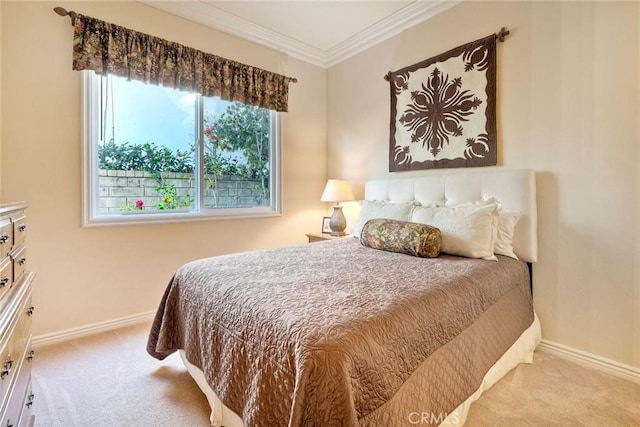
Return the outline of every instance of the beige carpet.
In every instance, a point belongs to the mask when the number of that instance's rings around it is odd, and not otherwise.
[[[178,355],[174,354],[163,361],[159,361],[146,354],[146,340],[150,323],[117,330],[39,349],[36,353],[32,374],[34,398],[35,426],[77,426],[81,427],[98,426],[209,426],[209,408],[206,399],[184,368]]]
[[[533,364],[521,364],[485,393],[472,406],[466,426],[629,426],[640,426],[640,385],[590,368],[583,367],[547,353],[536,351]]]
[[[35,399],[36,426],[143,426],[209,426],[209,409],[206,399],[186,372],[178,356],[173,355],[161,362],[148,356],[145,349],[149,323],[130,327],[40,349],[36,354],[33,375]],[[587,368],[582,367],[550,355],[537,351],[533,365],[520,365],[482,396],[472,407],[467,426],[640,426],[640,385]]]

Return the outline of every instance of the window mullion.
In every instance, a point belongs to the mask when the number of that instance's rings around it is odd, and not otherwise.
[[[196,127],[197,143],[196,170],[194,174],[196,186],[195,190],[196,196],[196,200],[195,202],[197,211],[202,212],[204,208],[205,179],[204,172],[204,101],[202,96],[198,94],[196,100]]]
[[[281,176],[281,146],[280,141],[281,137],[280,132],[280,113],[271,110],[270,115],[270,166],[269,170],[270,174],[270,205],[272,210],[280,213],[282,209],[281,200],[282,189]]]

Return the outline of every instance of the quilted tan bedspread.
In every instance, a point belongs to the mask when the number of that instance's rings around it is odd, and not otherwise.
[[[355,237],[338,240],[208,258],[188,263],[178,269],[166,290],[150,332],[147,351],[160,360],[179,349],[184,349],[188,360],[203,371],[208,382],[223,403],[243,418],[244,426],[378,426],[438,424],[478,387],[485,373],[534,320],[526,264],[500,255],[497,262],[442,255],[430,260],[363,247]]]

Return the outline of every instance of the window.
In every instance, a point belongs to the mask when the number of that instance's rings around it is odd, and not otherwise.
[[[280,213],[279,187],[279,114],[266,109],[199,95],[112,76],[102,77],[90,71],[83,71],[84,123],[84,225],[186,220],[225,217],[269,216]]]

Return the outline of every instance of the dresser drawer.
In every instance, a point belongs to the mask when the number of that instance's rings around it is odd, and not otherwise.
[[[27,357],[31,340],[32,318],[34,310],[32,303],[31,292],[26,297],[19,309],[17,323],[13,333],[13,348],[15,357],[20,357],[23,355]]]
[[[11,286],[13,275],[13,263],[11,257],[4,257],[0,262],[0,306],[3,306],[2,299]]]
[[[7,218],[0,220],[0,258],[6,256],[10,251],[12,247],[13,243],[13,230],[14,224]]]
[[[18,248],[11,253],[11,257],[13,261],[13,283],[17,283],[21,278],[27,270],[27,250],[26,245]]]
[[[35,396],[32,390],[32,385],[29,377],[29,380],[25,396],[23,400],[22,414],[21,414],[18,426],[21,427],[33,427],[35,420],[35,416],[33,413],[33,403]]]
[[[5,426],[10,425],[14,426],[25,425],[21,420],[27,421],[34,397],[31,391],[30,379],[31,377],[31,361],[27,359],[28,355],[26,352],[21,361],[22,365],[17,369],[14,375],[16,376],[10,399],[7,403],[7,409],[5,415],[5,419],[1,422],[0,426]],[[24,411],[28,411],[27,415]]]
[[[18,360],[14,360],[12,355],[13,351],[13,337],[9,336],[3,343],[0,349],[0,402],[4,402],[0,406],[5,406],[6,402],[9,398],[9,392],[13,377],[13,364]]]
[[[33,399],[33,395],[31,392],[30,377],[31,373],[30,368],[30,364],[25,360],[19,370],[15,366],[16,372],[12,375],[16,376],[12,391],[6,406],[5,414],[0,424],[2,426],[11,426],[28,425],[22,424],[21,419],[25,417],[29,417]],[[26,415],[24,411],[28,411]]]
[[[14,248],[22,244],[26,241],[27,231],[27,220],[26,215],[23,214],[15,217],[10,217],[13,224],[13,242]]]

